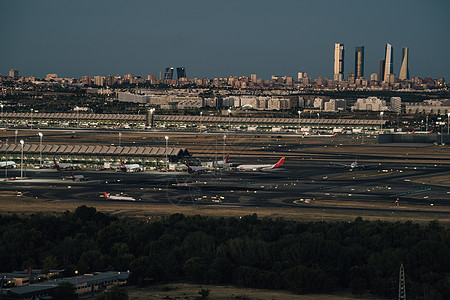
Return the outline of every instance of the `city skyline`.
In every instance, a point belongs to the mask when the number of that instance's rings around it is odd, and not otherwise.
[[[256,1],[217,3],[202,1],[187,3],[176,1],[169,3],[153,3],[134,1],[125,4],[118,1],[64,3],[49,0],[40,2],[28,1],[3,3],[0,12],[1,26],[8,29],[2,37],[5,46],[0,51],[0,74],[7,75],[10,68],[19,70],[21,76],[43,77],[50,73],[56,73],[63,77],[80,78],[84,75],[111,75],[131,73],[143,76],[150,74],[159,75],[168,66],[183,66],[189,71],[188,78],[207,78],[249,75],[256,72],[260,78],[267,79],[274,75],[296,76],[297,72],[307,72],[311,78],[324,77],[333,78],[333,44],[339,42],[351,49],[359,45],[364,46],[364,72],[365,78],[378,71],[378,61],[383,58],[385,44],[390,43],[398,49],[405,46],[414,50],[408,56],[410,77],[450,78],[450,63],[446,51],[450,46],[450,40],[442,38],[449,23],[444,15],[450,6],[446,0],[427,3],[416,1],[397,1],[391,4],[389,10],[383,10],[387,1],[380,1],[376,3],[362,3],[358,1],[313,3],[300,1],[283,1],[275,3],[268,1]],[[394,51],[393,74],[399,75],[402,59],[400,51]],[[345,66],[344,76],[355,69],[352,55],[346,55],[344,62]],[[379,15],[383,15],[387,22],[379,23]],[[408,24],[408,31],[395,24]],[[432,57],[425,55],[432,52]]]

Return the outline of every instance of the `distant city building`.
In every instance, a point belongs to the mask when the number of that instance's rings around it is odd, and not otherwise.
[[[165,70],[163,79],[165,80],[169,79],[167,80],[172,80],[173,78],[174,67],[166,67]]]
[[[408,59],[409,49],[408,47],[407,47],[403,47],[402,50],[402,62],[399,77],[400,80],[405,80],[409,79]]]
[[[344,45],[339,43],[335,43],[334,58],[334,81],[343,81],[344,73]]]
[[[180,80],[182,78],[186,78],[186,71],[184,67],[177,67],[177,79]]]
[[[393,74],[393,48],[391,44],[387,43],[386,45],[385,52],[385,58],[384,77],[384,82],[388,82],[389,80],[389,75],[392,74]]]
[[[378,81],[378,74],[376,73],[372,73],[370,77],[370,80],[373,81]]]
[[[102,76],[94,76],[94,85],[99,86],[104,86],[104,77]]]
[[[313,103],[313,107],[319,109],[319,110],[323,110],[324,106],[324,99],[323,99],[319,97],[318,97],[316,98],[315,98]]]
[[[9,72],[9,77],[16,78],[20,77],[19,76],[19,71],[14,69],[11,69]]]
[[[355,74],[353,73],[348,73],[347,76],[347,82],[350,84],[355,84]]]
[[[47,81],[54,80],[58,78],[58,75],[56,74],[47,74],[45,80]]]
[[[330,99],[330,101],[326,102],[324,105],[324,110],[327,111],[331,112],[344,111],[346,108],[346,100],[342,99]]]
[[[257,74],[256,73],[252,73],[251,76],[251,81],[256,83],[257,79]]]
[[[378,111],[386,111],[390,109],[386,106],[386,101],[380,99],[376,97],[369,97],[367,98],[359,98],[351,108],[352,111],[357,110]]]
[[[391,97],[390,100],[390,105],[391,111],[399,113],[401,112],[401,106],[402,102],[401,97]]]
[[[431,99],[429,100],[425,100],[421,103],[413,102],[415,103],[405,103],[405,109],[406,113],[410,113],[414,114],[418,113],[435,114],[440,115],[450,113],[450,100],[448,99],[437,100],[435,99]]]
[[[385,65],[385,60],[380,60],[379,65],[379,79],[378,77],[379,82],[383,82],[384,81]]]
[[[359,78],[364,77],[364,46],[358,46],[360,47],[355,47],[355,74],[356,78]]]
[[[307,73],[305,72],[298,72],[298,76],[297,78],[299,82],[302,82],[304,78],[305,80],[307,77]]]

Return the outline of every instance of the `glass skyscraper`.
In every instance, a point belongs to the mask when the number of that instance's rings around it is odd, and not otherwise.
[[[355,47],[355,74],[356,78],[360,78],[364,77],[364,46],[359,46],[361,47]]]

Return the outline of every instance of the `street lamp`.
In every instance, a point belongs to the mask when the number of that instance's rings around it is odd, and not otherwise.
[[[430,117],[426,116],[426,131],[428,131],[428,118]]]
[[[225,154],[226,140],[226,135],[223,136],[224,141],[223,146],[223,159],[222,161],[224,165],[225,162]]]
[[[384,113],[382,110],[380,113],[380,133],[382,130],[382,122]]]
[[[150,127],[153,128],[154,119],[153,114],[155,110],[155,108],[151,108],[150,111],[151,114]]]
[[[15,139],[14,144],[17,144],[17,138],[18,130],[15,130]]]
[[[1,110],[1,122],[3,125],[3,109],[4,105],[2,104],[0,104]]]
[[[121,141],[122,133],[120,132],[118,133],[119,137],[119,148],[121,145]]]
[[[320,115],[318,112],[317,115],[318,123],[317,128],[318,126],[317,131],[319,135],[320,132]]]
[[[228,109],[228,117],[229,115],[228,122],[229,123],[228,126],[229,124],[228,128],[230,131],[230,121],[231,113],[231,109]]]
[[[199,130],[201,134],[202,128],[202,118],[203,112],[200,112],[200,130]]]
[[[301,116],[301,112],[299,109],[298,114],[299,118],[298,119],[298,129],[299,127],[298,131],[300,131],[300,122]]]
[[[24,144],[24,140],[21,139],[20,141],[21,147],[21,170],[20,174],[21,174],[20,176],[22,180],[23,178],[23,152]]]
[[[168,144],[169,136],[165,136],[166,146],[166,152],[165,150],[166,156],[166,169],[168,172]]]
[[[447,134],[450,134],[450,111],[448,114],[447,112],[448,119],[447,130]]]
[[[33,110],[35,110],[31,108],[31,130],[33,126]]]
[[[40,168],[42,168],[42,141],[43,135],[40,131],[38,134],[40,138]]]
[[[8,146],[8,139],[6,139],[6,149],[5,147],[6,151],[5,149],[6,160],[5,173],[5,181],[9,180],[8,179],[7,175],[8,163],[8,158],[7,154]],[[1,289],[1,285],[0,287]]]

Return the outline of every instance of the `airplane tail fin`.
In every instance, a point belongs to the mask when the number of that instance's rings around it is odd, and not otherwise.
[[[188,169],[188,172],[192,172],[192,168],[190,167],[188,162],[186,159],[186,165]]]
[[[109,198],[108,194],[105,192],[104,191],[104,196],[105,198]]]
[[[286,157],[282,157],[272,168],[277,168],[283,165],[285,158]]]
[[[57,163],[55,157],[53,157],[53,159],[54,165],[57,170],[61,169],[60,168],[59,164]]]
[[[126,171],[127,169],[127,168],[124,164],[122,160],[123,159],[120,159],[121,167],[122,170]]]
[[[72,180],[75,181],[75,177],[72,170],[70,170],[71,174]]]
[[[229,158],[229,154],[227,154],[225,161],[225,163],[228,163]]]

